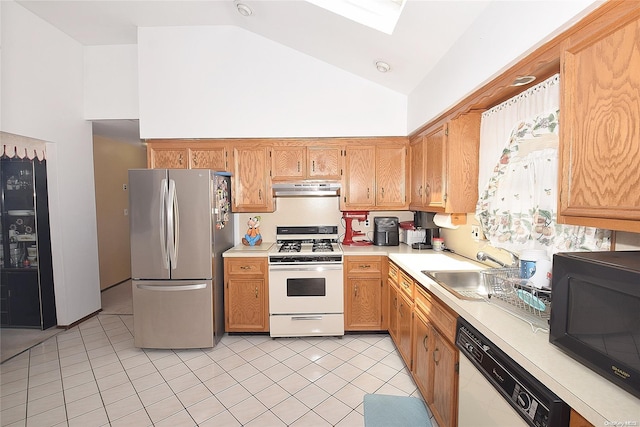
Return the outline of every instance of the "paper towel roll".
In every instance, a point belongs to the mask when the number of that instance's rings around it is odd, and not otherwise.
[[[453,225],[452,222],[451,214],[435,214],[433,220],[433,221],[438,227],[452,229],[457,229],[458,227],[457,225]]]

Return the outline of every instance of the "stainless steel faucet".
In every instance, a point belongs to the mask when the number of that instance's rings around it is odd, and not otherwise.
[[[506,252],[510,254],[511,258],[511,264],[509,265],[482,251],[477,253],[477,259],[480,261],[484,261],[488,260],[493,262],[503,267],[519,267],[519,259],[518,255],[510,251],[503,248],[496,248]]]

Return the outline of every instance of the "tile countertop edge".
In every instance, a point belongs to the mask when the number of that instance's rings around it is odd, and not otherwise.
[[[487,302],[460,300],[425,275],[420,271],[428,269],[445,269],[440,265],[430,265],[428,258],[436,252],[424,252],[424,258],[402,253],[390,253],[389,258],[408,273],[418,282],[469,322],[524,368],[595,426],[616,425],[611,422],[623,423],[619,425],[640,425],[640,400],[573,359],[548,341],[548,332],[533,332],[531,326]],[[446,254],[449,258],[467,261],[470,269],[476,269],[478,264],[457,255]]]

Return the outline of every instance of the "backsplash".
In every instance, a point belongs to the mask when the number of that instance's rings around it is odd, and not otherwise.
[[[339,209],[339,197],[284,197],[277,199],[277,210],[272,213],[241,213],[237,214],[235,242],[239,244],[247,229],[247,222],[250,217],[260,216],[260,229],[264,242],[274,242],[276,238],[276,226],[312,225],[339,225],[339,236],[340,242],[344,235],[344,223],[342,219],[342,213]],[[379,216],[397,216],[401,222],[413,220],[413,211],[371,211],[368,216],[369,222],[368,228],[364,223],[353,221],[354,230],[365,232],[369,240],[373,240],[373,218]]]

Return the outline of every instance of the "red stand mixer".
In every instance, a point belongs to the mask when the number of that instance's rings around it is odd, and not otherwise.
[[[354,246],[366,246],[374,244],[368,240],[360,240],[354,241],[352,237],[359,236],[365,236],[365,233],[358,231],[354,231],[352,221],[356,220],[359,222],[367,221],[368,211],[343,211],[343,218],[345,222],[345,235],[341,245]]]

